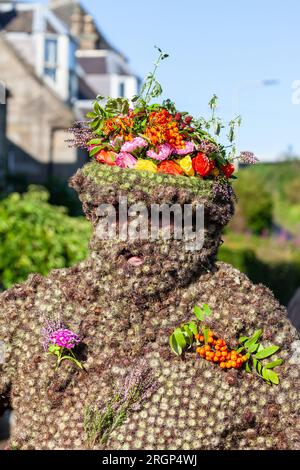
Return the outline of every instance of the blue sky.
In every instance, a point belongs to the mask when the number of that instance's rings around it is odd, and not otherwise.
[[[253,0],[249,2],[238,0],[216,0],[212,2],[200,0],[153,0],[149,1],[133,0],[121,0],[105,1],[83,0],[83,4],[94,16],[107,38],[129,58],[133,69],[142,77],[151,69],[155,57],[154,44],[158,45],[170,54],[170,58],[162,64],[159,74],[159,79],[165,91],[165,95],[175,100],[178,107],[199,116],[207,114],[207,103],[214,92],[220,97],[219,115],[228,121],[236,112],[242,113],[243,123],[239,139],[240,150],[253,150],[261,159],[270,160],[275,159],[292,145],[294,153],[300,154],[300,105],[292,104],[292,82],[300,79],[300,0]],[[280,82],[277,86],[262,87],[258,81],[277,78]]]

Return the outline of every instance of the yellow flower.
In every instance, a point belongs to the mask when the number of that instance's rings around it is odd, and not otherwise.
[[[139,159],[136,164],[134,168],[135,170],[146,171],[153,173],[157,173],[157,165],[152,162],[148,160]]]
[[[178,162],[180,166],[183,170],[186,175],[189,176],[194,176],[195,173],[192,164],[192,160],[190,156],[188,156],[190,155],[186,156],[180,160]]]
[[[216,177],[219,176],[220,172],[218,168],[216,168],[212,171],[212,175]]]

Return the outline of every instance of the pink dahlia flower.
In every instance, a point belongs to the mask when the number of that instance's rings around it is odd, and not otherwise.
[[[186,155],[193,152],[195,149],[195,147],[193,143],[188,141],[185,142],[185,146],[182,150],[181,148],[175,149],[173,153],[179,155]]]
[[[147,156],[153,159],[160,161],[166,160],[172,153],[173,152],[173,148],[168,144],[163,144],[158,147],[158,152],[156,152],[152,150],[148,150],[146,154],[147,154]]]
[[[73,349],[79,342],[80,344],[80,339],[78,335],[67,329],[59,329],[51,334],[49,337],[49,343],[52,344],[56,345],[62,348],[71,349]]]
[[[134,168],[135,164],[136,166],[137,159],[129,153],[125,152],[121,152],[117,155],[116,160],[116,165],[120,167],[121,168]]]
[[[147,147],[148,144],[147,143],[144,139],[140,137],[137,137],[130,141],[124,143],[121,148],[121,152],[133,152],[138,149],[142,148]]]

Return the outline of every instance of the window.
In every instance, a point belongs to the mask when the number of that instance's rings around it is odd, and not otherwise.
[[[56,81],[57,61],[57,54],[58,46],[57,39],[53,38],[46,38],[45,43],[44,65],[44,75],[50,78],[54,81]]]
[[[125,97],[125,84],[124,82],[120,82],[119,85],[119,97]]]

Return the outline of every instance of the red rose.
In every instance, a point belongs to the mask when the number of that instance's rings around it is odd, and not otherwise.
[[[235,169],[234,165],[230,163],[228,164],[227,165],[222,167],[222,170],[226,177],[228,178],[234,173]]]
[[[162,161],[158,166],[158,173],[163,173],[175,175],[183,175],[183,171],[181,167],[176,163],[173,161]]]
[[[214,161],[209,159],[204,153],[199,152],[196,157],[192,160],[193,167],[196,173],[200,174],[203,177],[207,176],[214,168],[215,167],[215,163]]]
[[[101,150],[100,152],[95,155],[95,159],[100,163],[104,163],[109,165],[111,166],[115,166],[116,164],[116,162],[115,162],[117,154],[116,153],[111,151]]]

